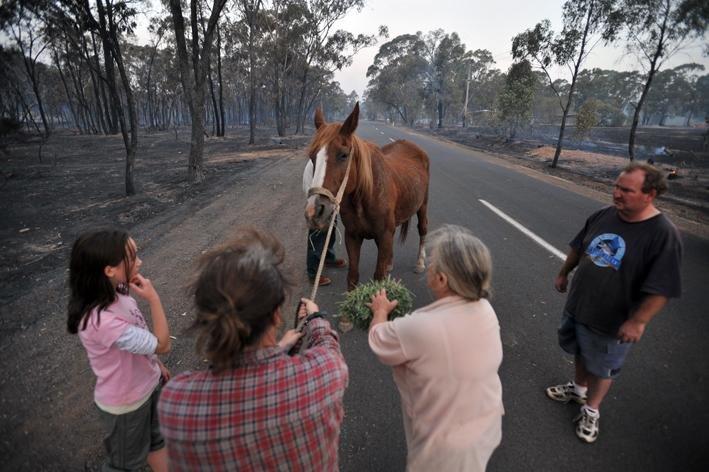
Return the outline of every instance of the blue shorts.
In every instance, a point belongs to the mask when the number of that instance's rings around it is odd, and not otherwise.
[[[626,357],[633,343],[623,343],[618,338],[600,334],[590,330],[586,325],[577,322],[568,312],[564,312],[558,331],[559,344],[564,351],[581,358],[586,370],[595,376],[601,378],[615,378],[619,373]]]

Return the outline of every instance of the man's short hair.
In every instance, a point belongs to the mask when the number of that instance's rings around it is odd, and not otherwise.
[[[645,163],[639,163],[633,162],[625,167],[622,172],[625,173],[629,173],[640,170],[644,172],[645,176],[643,184],[641,188],[642,192],[646,194],[654,189],[656,191],[656,195],[659,196],[665,192],[668,188],[667,181],[664,175],[660,170],[653,166]]]

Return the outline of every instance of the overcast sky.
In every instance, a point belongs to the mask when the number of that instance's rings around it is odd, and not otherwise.
[[[425,33],[441,28],[447,33],[457,32],[468,50],[488,49],[496,62],[495,67],[505,71],[512,62],[510,49],[512,37],[544,19],[550,19],[554,31],[561,31],[562,0],[369,0],[360,13],[353,11],[335,26],[353,33],[377,34],[379,24],[389,27],[389,41],[400,34],[414,34],[418,31]],[[382,40],[377,45],[360,51],[355,57],[351,67],[335,73],[335,78],[347,94],[354,90],[361,96],[367,84],[366,71],[382,43],[388,40]],[[584,68],[598,67],[608,69],[631,70],[640,68],[632,56],[623,56],[623,47],[605,48],[600,44],[594,49]],[[668,65],[673,66],[688,62],[698,62],[704,65],[709,73],[709,59],[702,57],[700,46],[679,53]],[[562,78],[565,71],[560,69],[555,72]]]

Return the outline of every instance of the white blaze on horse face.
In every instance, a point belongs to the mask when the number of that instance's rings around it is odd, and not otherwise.
[[[314,173],[313,163],[311,159],[308,159],[303,173],[303,190],[306,196],[312,184]]]
[[[326,148],[324,147],[317,153],[316,158],[314,174],[311,187],[322,187],[323,185],[326,172],[327,158]]]
[[[323,186],[326,171],[327,159],[326,148],[324,147],[319,150],[316,156],[314,170],[312,173],[312,179],[308,188],[306,190],[306,177],[304,171],[304,190],[307,192],[311,188],[317,188]],[[315,203],[318,195],[313,195],[307,198],[306,213],[313,214],[315,210]],[[312,161],[308,160],[309,164],[312,169]],[[306,173],[308,169],[308,165],[306,165]]]

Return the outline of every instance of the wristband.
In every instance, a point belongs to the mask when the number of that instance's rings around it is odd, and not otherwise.
[[[298,327],[296,328],[298,331],[302,331],[312,320],[319,318],[321,318],[325,319],[327,315],[327,313],[322,311],[318,311],[312,313],[308,315],[300,321]]]

